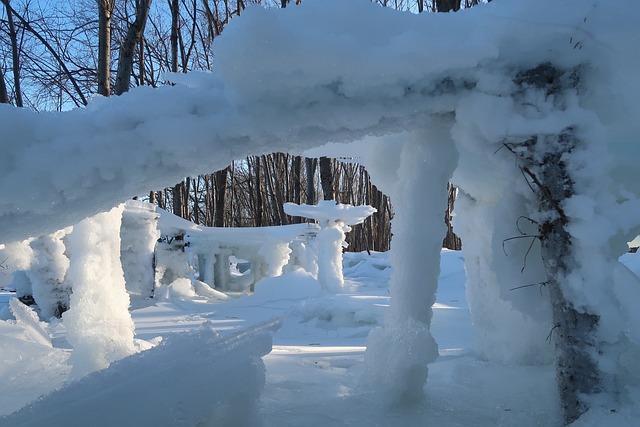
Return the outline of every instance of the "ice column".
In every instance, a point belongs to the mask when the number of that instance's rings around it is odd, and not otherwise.
[[[70,308],[62,317],[67,330],[67,338],[74,350],[70,358],[72,365],[72,377],[78,378],[88,373],[108,367],[110,363],[134,353],[134,325],[128,310],[130,301],[126,291],[124,277],[120,259],[120,230],[123,207],[121,206],[84,220],[75,226],[68,240],[71,256],[67,278],[72,282],[73,290],[70,300]]]
[[[65,245],[62,238],[71,230],[68,228],[49,235],[41,236],[31,241],[30,245],[33,251],[34,259],[30,269],[25,272],[31,283],[34,298],[40,310],[41,318],[47,320],[54,316],[60,316],[68,307],[71,290],[69,284],[65,282],[65,276],[70,263],[65,253]]]
[[[390,403],[408,402],[421,400],[424,396],[423,390],[428,372],[427,364],[435,360],[438,355],[437,345],[429,331],[439,274],[442,242],[446,232],[444,217],[447,201],[447,184],[457,164],[457,152],[452,144],[449,129],[450,121],[442,117],[425,131],[408,134],[400,153],[395,185],[391,189],[391,198],[396,210],[392,223],[393,238],[390,256],[393,268],[390,284],[391,304],[383,327],[372,330],[367,340],[368,347],[365,358],[366,372],[377,392],[381,393],[384,400]],[[390,175],[382,170],[380,175]]]
[[[321,228],[317,235],[318,263],[318,280],[323,289],[333,292],[339,292],[344,284],[342,265],[342,250],[345,245],[345,233],[351,231],[351,225],[361,224],[366,218],[375,213],[376,209],[370,206],[353,206],[346,204],[340,204],[334,201],[321,200],[317,205],[299,205],[285,202],[284,209],[288,215],[311,218],[317,221]]]
[[[159,215],[152,204],[134,200],[126,201],[122,217],[121,238],[121,260],[127,289],[130,295],[145,298],[150,298],[154,294],[155,279],[154,252],[160,233],[158,229],[158,221]]]

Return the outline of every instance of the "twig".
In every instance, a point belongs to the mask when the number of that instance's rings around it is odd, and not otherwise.
[[[545,286],[550,282],[546,281],[542,281],[544,282],[540,282],[523,285],[519,286],[509,289],[509,291],[512,291],[535,286],[540,286],[540,293],[543,286],[544,287]]]
[[[521,230],[520,225],[519,223],[521,219],[525,219],[529,221],[532,224],[538,225],[540,224],[536,221],[528,217],[524,216],[520,216],[516,221],[516,225],[517,229],[523,236],[528,234]]]
[[[540,237],[537,235],[522,235],[520,236],[516,236],[508,238],[503,240],[502,245],[503,251],[505,255],[505,256],[509,256],[507,252],[506,253],[505,243],[509,241],[518,239],[527,238],[531,238],[536,239]]]
[[[553,197],[550,192],[548,188],[541,183],[536,176],[526,167],[521,167],[521,170],[532,179],[543,195],[552,206],[555,211],[559,214],[563,225],[566,225],[568,221],[566,216],[563,210],[558,203]]]
[[[552,334],[555,329],[560,327],[561,325],[558,323],[556,323],[550,331],[548,335],[545,340],[548,341],[552,340],[551,339]]]

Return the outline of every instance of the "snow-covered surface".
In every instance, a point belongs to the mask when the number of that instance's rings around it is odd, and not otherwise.
[[[600,316],[596,339],[598,368],[610,375],[622,408],[613,415],[609,401],[579,422],[601,422],[606,410],[620,423],[637,413],[640,329],[636,310],[640,286],[615,260],[626,250],[626,242],[638,235],[640,122],[633,120],[640,99],[638,2],[546,0],[498,1],[455,14],[413,14],[388,11],[368,1],[310,0],[280,11],[249,8],[227,28],[215,46],[216,66],[211,74],[177,78],[182,84],[158,89],[141,88],[111,99],[95,98],[86,109],[62,113],[35,113],[0,104],[0,186],[0,262],[14,270],[28,270],[34,260],[30,238],[50,234],[112,208],[131,196],[173,184],[184,176],[213,170],[245,155],[281,151],[296,153],[329,142],[349,142],[367,137],[363,160],[379,188],[390,195],[398,212],[393,224],[394,246],[390,257],[395,267],[388,289],[393,300],[385,319],[371,335],[362,377],[373,380],[377,390],[419,401],[427,362],[436,359],[438,309],[430,327],[439,266],[438,257],[443,231],[444,184],[450,177],[462,190],[465,209],[458,212],[457,223],[467,246],[467,298],[475,322],[478,354],[491,361],[487,363],[463,356],[443,365],[431,364],[427,400],[409,424],[445,414],[464,425],[470,410],[485,425],[554,424],[554,396],[548,367],[529,370],[542,388],[527,389],[522,364],[548,361],[546,338],[551,328],[544,289],[541,269],[533,224],[539,219],[531,191],[503,142],[520,141],[534,135],[555,135],[572,128],[581,144],[564,159],[575,181],[576,195],[563,204],[572,236],[574,265],[566,280],[566,295],[574,305]],[[223,322],[230,328],[247,323],[260,312],[321,313],[296,327],[317,320],[309,333],[315,341],[321,328],[328,338],[342,338],[340,325],[362,318],[351,304],[372,302],[347,295],[321,296],[312,277],[296,270],[261,282],[269,289],[281,281],[302,280],[315,298],[289,312],[294,301],[256,287],[256,295],[220,303],[223,307],[254,310],[247,316],[229,313]],[[516,85],[515,74],[547,62],[580,76],[580,88],[551,96],[535,85]],[[190,312],[175,329],[189,329],[200,320],[209,305],[177,299],[194,295],[183,282],[172,280],[176,292],[159,305],[170,312]],[[86,276],[95,279],[107,293],[109,282],[100,268],[73,266],[74,260],[103,251],[81,239],[69,255],[74,286]],[[348,386],[327,394],[347,397],[348,406],[378,415],[371,426],[390,417]],[[124,289],[114,238],[105,236],[111,249],[102,252],[104,271],[111,270],[116,290]],[[340,401],[306,405],[302,395],[296,391],[301,412],[313,412],[327,423],[327,408],[340,407]],[[509,405],[495,405],[496,391],[484,386],[487,372],[510,383],[500,385]],[[64,360],[67,351],[39,346],[28,353],[31,358],[46,354],[54,361]],[[19,360],[25,343],[1,347],[8,360]],[[460,386],[450,401],[440,392],[429,392],[434,384]],[[26,275],[16,275],[12,285],[20,292],[31,285]],[[290,335],[286,321],[279,338],[306,337],[304,328]],[[509,375],[495,365],[499,361],[519,366]],[[356,334],[362,346],[371,324],[366,322]],[[51,378],[67,378],[63,362]],[[88,237],[102,226],[96,223],[82,234]],[[447,376],[438,366],[453,367]],[[389,352],[390,339],[399,348]],[[283,380],[294,389],[297,380]]]
[[[377,211],[370,206],[354,206],[333,201],[327,200],[321,200],[315,205],[309,205],[303,204],[299,205],[292,203],[284,203],[284,211],[289,215],[303,217],[316,220],[322,226],[339,221],[349,226],[360,224],[368,217]]]
[[[81,393],[84,397],[80,405],[122,414],[122,425],[146,425],[126,423],[148,410],[134,399],[114,408],[113,400],[100,401],[101,393],[110,395],[128,387],[138,391],[160,413],[178,417],[186,407],[193,411],[192,420],[210,413],[198,405],[217,400],[228,387],[246,383],[246,371],[236,372],[227,366],[238,366],[212,358],[217,353],[214,329],[224,338],[274,317],[284,318],[281,329],[273,334],[273,351],[265,357],[266,381],[256,407],[259,416],[250,421],[235,418],[227,425],[242,426],[354,425],[359,426],[435,425],[446,426],[549,426],[557,424],[557,401],[553,368],[550,364],[517,366],[484,361],[473,349],[473,329],[464,291],[463,252],[443,251],[437,299],[433,307],[432,333],[439,346],[439,357],[430,365],[425,400],[396,408],[379,401],[367,383],[363,362],[367,335],[371,328],[383,324],[389,303],[388,282],[392,272],[387,254],[345,253],[344,272],[353,293],[324,294],[314,278],[301,270],[259,282],[255,293],[220,302],[206,300],[201,297],[176,298],[131,310],[136,326],[136,338],[152,344],[167,340],[163,350],[147,356],[143,353],[115,364],[107,371],[70,385],[67,397],[63,391],[49,402],[62,402]],[[41,324],[53,338],[54,348],[37,343],[24,333],[34,325],[0,321],[0,414],[7,415],[46,393],[65,385],[69,377],[69,348],[61,323]],[[634,405],[620,408],[616,414],[593,410],[577,426],[634,426],[640,411]],[[43,413],[24,410],[19,418],[0,419],[1,426],[35,425],[28,420],[39,420]],[[631,271],[640,271],[640,255],[628,254],[621,259]],[[69,410],[66,405],[60,422],[47,425],[69,425]],[[0,304],[7,304],[10,294],[0,293]],[[221,387],[215,379],[217,375],[222,375],[225,386]],[[204,364],[194,372],[194,359]],[[251,408],[251,399],[246,396],[242,402]],[[174,334],[193,330],[190,336]],[[100,422],[96,415],[85,419]],[[204,330],[197,331],[203,323],[207,325]],[[159,362],[145,364],[150,358]]]
[[[345,254],[344,272],[355,292],[348,294],[325,294],[311,276],[301,270],[259,282],[255,294],[221,302],[208,302],[201,298],[173,299],[132,311],[138,339],[157,342],[160,335],[166,339],[176,332],[195,330],[204,322],[225,336],[275,316],[284,318],[282,329],[274,335],[274,351],[265,358],[267,369],[266,385],[258,406],[266,426],[322,425],[415,425],[407,422],[440,416],[442,421],[458,419],[461,425],[477,416],[489,422],[511,414],[504,412],[517,402],[516,396],[506,401],[507,393],[498,391],[504,382],[515,383],[514,373],[530,384],[517,387],[553,389],[550,368],[502,368],[480,361],[471,352],[471,324],[463,290],[464,276],[461,252],[444,252],[439,298],[435,306],[433,332],[440,343],[441,358],[432,367],[434,379],[427,387],[429,400],[412,407],[390,411],[369,398],[370,390],[362,384],[365,338],[371,327],[382,324],[389,298],[387,283],[391,272],[386,254]],[[205,395],[215,395],[225,390],[215,382],[198,381],[207,372],[194,371],[188,354],[204,351],[207,356],[216,348],[210,337],[176,337],[175,341],[187,347],[182,351],[180,345],[161,356],[135,356],[132,361],[115,364],[106,374],[90,376],[70,389],[69,393],[96,394],[94,404],[100,406],[100,392],[108,393],[125,385],[135,388],[147,387],[143,395],[158,408],[169,407],[179,411],[182,404]],[[21,329],[23,324],[2,323],[3,357],[0,390],[2,414],[8,414],[43,393],[62,386],[68,372],[64,335],[59,329],[56,336],[57,347],[45,352],[41,345],[21,339],[21,346],[7,346],[9,329]],[[144,360],[160,358],[166,361],[174,357],[176,364],[144,364]],[[46,372],[22,374],[36,364],[48,364]],[[122,412],[124,419],[135,411],[136,404],[130,401]],[[19,419],[27,426],[30,412],[35,418],[43,413],[23,411]],[[152,386],[164,375],[171,375],[176,379],[161,386]],[[481,395],[483,399],[461,412],[462,398],[468,404]],[[545,372],[548,381],[542,386],[533,372]],[[550,412],[546,397],[536,410]],[[494,390],[494,396],[483,396],[483,388]],[[0,425],[18,425],[15,418]],[[107,401],[104,407],[111,409],[112,401]],[[494,414],[494,406],[505,406]],[[481,372],[488,367],[492,370],[491,374]],[[213,366],[222,362],[211,358]],[[440,425],[457,425],[443,421]],[[49,354],[56,351],[55,359]]]

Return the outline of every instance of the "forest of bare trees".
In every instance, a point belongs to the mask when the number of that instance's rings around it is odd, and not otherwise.
[[[307,158],[280,153],[268,155],[250,157],[235,162],[224,170],[193,178],[189,177],[171,188],[150,192],[149,199],[161,207],[195,223],[207,226],[254,227],[304,222],[305,218],[291,217],[284,213],[283,204],[287,202],[314,204],[320,199],[332,200],[353,205],[370,205],[379,210],[362,224],[354,227],[352,232],[348,234],[349,251],[373,250],[380,251],[388,250],[391,238],[390,221],[394,213],[388,198],[373,185],[366,170],[352,159]],[[319,162],[328,164],[328,175],[318,167]]]
[[[0,102],[41,111],[59,111],[84,106],[95,93],[104,96],[121,95],[132,87],[143,85],[157,87],[166,83],[163,77],[166,73],[211,69],[214,60],[212,45],[228,23],[251,3],[274,8],[294,7],[300,0],[73,0],[1,0],[3,9],[0,13]],[[144,198],[186,219],[208,226],[261,226],[286,224],[303,219],[287,217],[281,205],[286,202],[315,204],[320,197],[352,204],[369,204],[379,211],[349,234],[350,250],[388,250],[391,239],[390,219],[394,216],[390,200],[375,187],[365,169],[354,159],[314,159],[280,153],[239,159],[223,170],[184,179],[171,188],[151,190]],[[455,11],[475,5],[479,0],[376,0],[381,6],[418,13]],[[450,210],[443,215],[449,232],[443,243],[446,247],[459,250],[461,243],[449,225],[456,188],[450,187]]]

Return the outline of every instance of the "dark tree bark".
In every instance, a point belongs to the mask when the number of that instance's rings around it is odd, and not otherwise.
[[[294,156],[292,160],[293,198],[293,202],[299,205],[302,201],[302,156]]]
[[[461,4],[461,0],[435,0],[436,11],[439,12],[446,12],[455,11],[453,12],[460,10]]]
[[[517,144],[505,143],[505,147],[517,156],[520,169],[537,197],[537,210],[544,221],[538,224],[538,235],[541,245],[541,253],[547,276],[546,286],[549,290],[554,326],[552,331],[555,345],[555,361],[558,387],[565,425],[570,424],[588,409],[590,396],[604,391],[604,375],[594,358],[599,354],[598,344],[596,340],[599,316],[584,307],[576,307],[564,292],[566,279],[576,268],[578,264],[573,254],[572,237],[569,231],[570,221],[563,209],[565,201],[575,195],[574,180],[568,169],[566,161],[581,143],[574,128],[568,127],[558,135],[537,135]],[[547,96],[559,97],[564,90],[573,90],[578,79],[574,73],[565,72],[548,63],[520,73],[514,80],[520,87],[537,88]]]
[[[13,11],[10,5],[10,0],[2,0],[6,10],[9,30],[9,34],[12,50],[12,66],[14,81],[15,101],[16,107],[23,107],[20,73],[20,59],[17,36],[13,19]],[[6,93],[6,86],[5,91]]]
[[[178,41],[179,21],[179,0],[171,0],[171,32],[170,36],[171,58],[171,71],[177,74],[178,70]]]
[[[183,217],[183,203],[182,205],[183,197],[183,183],[178,183],[173,187],[172,192],[173,210],[173,214],[180,217]]]
[[[0,66],[0,103],[2,103],[9,104],[10,102],[6,86],[4,76],[4,72],[3,74],[2,69]]]
[[[214,227],[225,227],[226,198],[228,173],[229,168],[225,168],[225,169],[218,171],[214,174],[216,194],[215,210],[214,219]]]
[[[118,66],[114,90],[115,95],[120,95],[126,92],[130,89],[130,77],[133,71],[133,62],[135,50],[139,45],[148,17],[152,0],[138,0],[136,3],[136,16],[134,22],[129,25],[125,38],[120,47],[119,53]]]
[[[592,356],[598,352],[594,339],[599,320],[598,316],[577,308],[565,297],[563,289],[563,279],[570,274],[576,263],[572,255],[571,236],[567,230],[568,222],[561,207],[564,201],[574,195],[573,181],[565,167],[563,156],[575,149],[578,142],[570,129],[558,136],[554,135],[541,136],[545,141],[545,147],[555,147],[555,151],[547,151],[541,164],[533,164],[523,167],[524,174],[531,178],[532,184],[538,191],[541,212],[546,213],[545,217],[552,218],[539,225],[542,258],[547,274],[546,286],[549,290],[552,308],[554,327],[553,333],[556,352],[556,367],[561,406],[566,426],[578,419],[588,408],[587,397],[601,391],[601,380],[597,363]],[[531,151],[535,151],[535,147],[538,143],[538,137],[530,140]]]
[[[332,159],[325,157],[321,157],[319,160],[321,184],[323,192],[323,200],[335,200],[333,171],[332,164]]]
[[[97,72],[98,86],[98,93],[104,96],[109,96],[111,92],[111,85],[110,81],[111,77],[110,71],[111,63],[111,17],[113,12],[114,4],[114,0],[97,0],[99,13],[99,26],[98,33],[99,37],[98,44],[98,68]]]
[[[454,206],[456,197],[457,191],[456,187],[449,183],[447,186],[448,188],[448,201],[447,210],[445,214],[445,223],[447,227],[447,233],[444,239],[443,243],[443,247],[448,249],[455,250],[462,250],[462,244],[461,240],[455,233],[453,229],[452,223]]]
[[[317,164],[317,160],[314,158],[305,158],[306,187],[306,204],[312,205],[316,205],[315,176],[315,172]]]
[[[264,211],[263,204],[261,177],[260,157],[256,157],[254,162],[255,178],[255,204],[254,221],[256,227],[261,227],[263,224]]]

